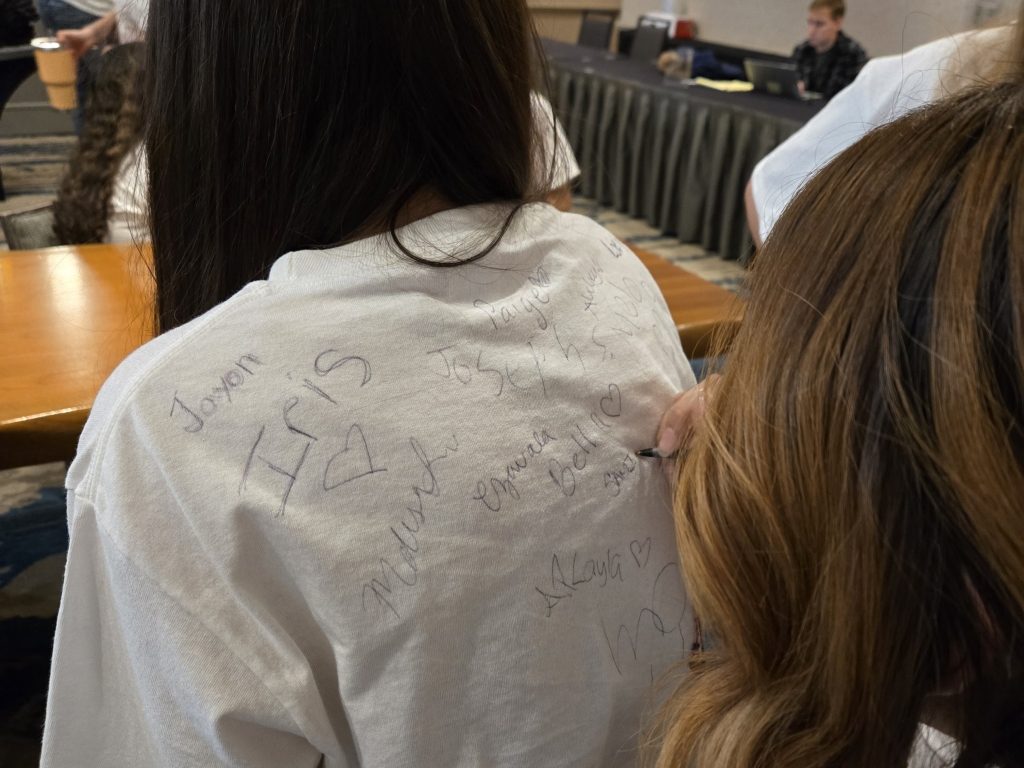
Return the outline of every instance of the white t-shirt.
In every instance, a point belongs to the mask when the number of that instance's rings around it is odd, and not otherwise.
[[[668,484],[657,462],[636,459],[633,451],[653,444],[661,415],[676,393],[695,384],[664,300],[650,275],[631,251],[591,220],[536,203],[523,209],[500,244],[479,263],[443,270],[394,255],[386,236],[280,257],[268,276],[199,318],[144,345],[114,372],[98,396],[67,479],[70,548],[56,636],[42,766],[318,766],[408,766],[599,766],[632,764],[654,680],[688,655],[693,639],[692,611],[679,574]],[[428,259],[490,235],[507,208],[477,206],[438,214],[399,231],[404,244]]]
[[[110,203],[106,243],[148,242],[151,238],[148,228],[148,162],[141,145],[125,156],[115,181]],[[551,179],[550,189],[554,191],[575,181],[580,175],[580,169],[562,126],[553,113],[551,105],[543,95],[532,92],[533,115],[536,129],[543,142],[535,156],[537,179]]]
[[[123,159],[112,189],[109,206],[110,210],[104,242],[111,243],[148,242],[151,238],[148,228],[148,164],[146,155],[140,142]]]
[[[932,102],[941,91],[940,82],[945,74],[955,72],[979,50],[1002,46],[1010,40],[1004,28],[995,28],[941,39],[917,48],[903,55],[876,58],[869,61],[852,84],[838,94],[815,117],[767,156],[756,167],[752,176],[752,189],[762,240],[766,239],[785,208],[815,173],[873,129],[899,118],[916,108]]]
[[[145,33],[148,21],[149,0],[114,0],[113,4],[117,19],[118,37],[121,43],[142,42],[145,38]]]
[[[550,190],[554,191],[573,182],[582,174],[563,127],[554,114],[551,103],[542,95],[533,90],[531,94],[532,112],[536,130],[543,142],[535,154],[536,166],[535,171],[538,179],[547,180],[549,172],[551,176]]]
[[[110,12],[114,6],[114,0],[63,0],[69,5],[86,13],[99,17],[101,17]]]
[[[925,724],[920,724],[907,768],[951,768],[956,762],[959,756],[960,745],[957,740]]]

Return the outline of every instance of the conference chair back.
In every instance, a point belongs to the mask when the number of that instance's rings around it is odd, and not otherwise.
[[[57,246],[61,245],[54,230],[54,219],[53,210],[51,206],[7,214],[0,216],[0,222],[9,250],[27,250]]]
[[[608,51],[611,39],[613,27],[613,17],[605,14],[596,15],[589,13],[584,13],[582,19],[578,42],[579,46]]]
[[[637,29],[633,39],[630,55],[630,59],[651,61],[659,57],[665,45],[667,30],[661,27],[642,25]]]

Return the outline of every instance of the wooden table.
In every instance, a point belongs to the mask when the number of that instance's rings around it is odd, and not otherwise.
[[[152,335],[152,283],[147,255],[130,246],[98,245],[0,253],[0,469],[73,458],[79,436],[99,388],[120,361]],[[687,272],[650,253],[634,248],[660,287],[668,303],[685,351],[692,357],[703,356],[713,330],[734,334],[743,313],[744,303],[725,290]]]
[[[82,429],[99,388],[115,367],[133,350],[152,336],[151,308],[152,284],[146,255],[129,246],[98,245],[0,253],[0,469],[72,458]]]
[[[630,246],[651,273],[662,292],[678,330],[683,348],[689,358],[694,359],[706,356],[710,349],[713,337],[720,333],[725,346],[729,345],[738,331],[745,311],[745,302],[733,293],[680,268],[648,251]]]

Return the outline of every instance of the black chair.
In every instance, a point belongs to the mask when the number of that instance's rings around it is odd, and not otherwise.
[[[0,216],[0,224],[10,250],[24,250],[50,247],[61,245],[54,230],[54,218],[52,206],[47,206],[42,208],[7,214]]]
[[[636,60],[643,60],[650,61],[658,58],[665,46],[667,31],[664,27],[648,26],[639,26],[633,38],[630,53],[630,58]]]
[[[613,29],[614,17],[602,14],[596,16],[586,11],[583,15],[577,44],[584,47],[608,51]]]

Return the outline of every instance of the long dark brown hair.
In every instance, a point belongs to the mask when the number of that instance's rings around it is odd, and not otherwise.
[[[143,54],[143,44],[133,43],[114,47],[98,59],[85,107],[82,135],[70,159],[68,170],[62,179],[54,205],[54,227],[59,240],[65,244],[100,243],[107,233],[113,187],[124,157],[141,139],[141,122],[136,86]]]
[[[165,0],[151,5],[148,31],[147,104],[153,248],[160,330],[166,330],[196,317],[266,273],[274,260],[288,251],[334,245],[375,229],[394,230],[401,209],[420,192],[428,191],[453,206],[505,201],[515,204],[542,196],[542,185],[532,184],[531,54],[536,42],[525,0],[294,0]],[[509,215],[496,225],[495,243],[511,220]]]
[[[681,470],[676,509],[680,559],[698,612],[720,640],[720,649],[704,653],[663,711],[659,766],[686,768],[905,768],[921,721],[932,723],[959,740],[958,767],[1024,765],[1024,89],[1018,72],[1008,82],[967,90],[873,132],[821,171],[787,209],[753,267],[748,311],[702,431]]]

